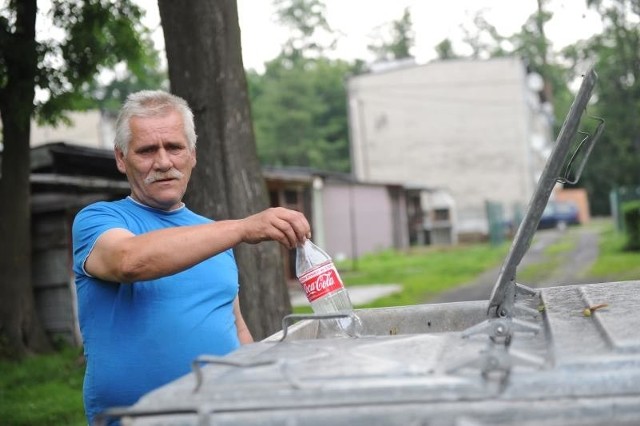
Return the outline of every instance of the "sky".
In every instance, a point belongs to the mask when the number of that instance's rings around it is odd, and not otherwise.
[[[472,21],[475,14],[481,10],[489,23],[495,26],[502,35],[507,36],[517,32],[529,16],[535,12],[537,7],[537,0],[448,0],[444,2],[433,0],[324,0],[328,24],[340,35],[333,57],[349,60],[362,59],[369,61],[373,59],[366,47],[375,41],[375,35],[389,23],[400,18],[405,8],[410,9],[415,35],[415,44],[413,53],[418,63],[424,63],[435,58],[435,46],[445,38],[451,39],[457,52],[465,53],[454,44],[462,39],[462,26],[473,28]],[[246,68],[261,71],[265,62],[276,57],[287,37],[287,31],[276,23],[272,0],[237,0],[242,39],[243,61]],[[550,0],[547,7],[554,15],[545,28],[548,37],[552,42],[555,50],[601,31],[600,17],[585,7],[586,0]],[[146,25],[156,29],[155,38],[158,47],[164,48],[156,0],[137,0],[147,11]]]

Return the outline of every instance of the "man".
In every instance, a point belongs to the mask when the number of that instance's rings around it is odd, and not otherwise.
[[[189,211],[182,201],[196,158],[193,114],[183,99],[161,91],[143,91],[129,96],[119,115],[116,126],[115,155],[118,170],[126,175],[131,187],[131,196],[112,202],[99,202],[86,207],[76,216],[73,227],[74,271],[76,278],[80,323],[87,365],[84,386],[85,411],[90,424],[98,413],[109,407],[131,405],[143,394],[189,372],[191,360],[202,353],[223,355],[252,340],[239,308],[237,268],[231,248],[238,244],[274,240],[291,249],[310,236],[310,225],[302,213],[282,208],[272,208],[240,220],[212,221]]]

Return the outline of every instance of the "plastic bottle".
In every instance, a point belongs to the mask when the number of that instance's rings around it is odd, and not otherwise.
[[[341,280],[331,257],[322,249],[307,239],[303,245],[297,247],[296,260],[296,274],[302,286],[314,312],[318,314],[343,313],[351,313],[353,309],[348,293]]]

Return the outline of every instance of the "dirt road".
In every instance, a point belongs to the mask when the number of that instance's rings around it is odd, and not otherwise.
[[[598,236],[597,231],[584,226],[570,228],[564,231],[555,229],[538,231],[531,246],[518,267],[517,282],[531,287],[542,287],[595,282],[586,275],[590,267],[597,258],[598,254]],[[475,300],[488,300],[492,289],[498,277],[502,264],[495,268],[487,271],[481,275],[474,281],[453,289],[425,302],[436,303]],[[544,250],[556,242],[566,243],[569,248],[550,255]],[[527,277],[521,279],[520,272]]]

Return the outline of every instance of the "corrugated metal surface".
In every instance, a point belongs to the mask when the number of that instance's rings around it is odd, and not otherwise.
[[[279,341],[280,335],[245,347],[225,358],[213,358],[200,369],[200,384],[197,390],[198,374],[192,374],[147,395],[129,411],[129,415],[156,414],[135,417],[134,425],[161,424],[225,425],[406,424],[435,425],[603,424],[622,425],[640,421],[640,318],[634,311],[640,303],[640,281],[545,288],[533,296],[518,296],[520,305],[541,307],[519,318],[497,323],[508,328],[509,344],[501,342],[494,323],[483,331],[481,325],[488,304],[484,301],[361,310],[357,314],[363,323],[360,337],[324,337],[317,321],[304,321],[292,326],[285,341]],[[584,316],[584,309],[597,304],[608,304],[589,316]],[[175,417],[171,412],[191,413]]]

